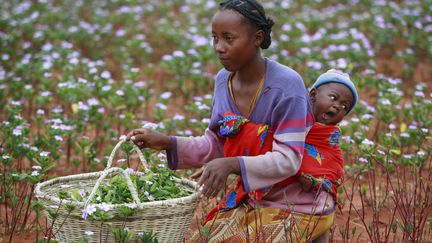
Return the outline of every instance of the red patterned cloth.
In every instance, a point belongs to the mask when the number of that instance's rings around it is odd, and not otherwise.
[[[337,126],[315,123],[310,130],[306,138],[305,151],[300,169],[296,176],[291,177],[273,186],[282,187],[290,184],[297,180],[300,176],[310,179],[310,189],[315,190],[324,190],[332,194],[335,199],[338,187],[343,179],[343,159],[339,143],[340,131]],[[257,156],[272,151],[273,131],[264,124],[254,124],[242,116],[227,112],[219,123],[220,127],[220,134],[226,138],[224,146],[224,157],[249,156]],[[217,212],[229,210],[235,208],[243,202],[249,197],[260,200],[270,191],[272,187],[263,188],[248,193],[244,191],[240,175],[235,182],[230,186],[226,192],[225,196],[217,206],[211,210],[206,219],[205,223],[213,219]]]

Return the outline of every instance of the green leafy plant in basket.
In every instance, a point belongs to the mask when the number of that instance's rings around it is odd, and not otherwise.
[[[130,177],[134,185],[136,186],[139,198],[141,202],[157,201],[188,196],[192,194],[193,192],[181,185],[174,182],[173,177],[178,177],[174,172],[166,168],[152,167],[148,173],[144,175],[131,175]],[[104,203],[107,204],[113,204],[132,203],[133,199],[128,187],[126,180],[122,175],[116,175],[110,179],[104,184],[100,186],[96,195],[95,203],[100,204]],[[69,194],[72,199],[82,202],[84,202],[90,193],[89,191],[83,191],[71,190]]]

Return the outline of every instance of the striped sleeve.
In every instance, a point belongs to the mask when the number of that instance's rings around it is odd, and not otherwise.
[[[168,164],[169,168],[173,170],[180,169],[184,169],[199,168],[207,162],[213,159],[218,158],[223,156],[223,139],[215,132],[210,129],[206,129],[204,136],[194,137],[171,137],[173,147],[171,150],[167,150],[167,156]]]
[[[292,96],[282,98],[275,107],[272,114],[272,126],[274,130],[273,150],[263,155],[255,156],[247,156],[239,157],[242,178],[244,187],[247,192],[266,187],[277,183],[287,178],[296,174],[300,167],[302,158],[305,139],[307,133],[313,122],[313,115],[308,110],[309,105],[306,96]]]

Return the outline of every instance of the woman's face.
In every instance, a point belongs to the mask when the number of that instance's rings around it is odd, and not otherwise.
[[[311,90],[310,95],[311,100],[316,121],[325,124],[331,125],[335,125],[339,123],[344,117],[350,109],[353,103],[353,96],[351,92],[348,87],[342,84],[338,83],[328,83],[320,86],[316,89]]]
[[[258,31],[254,27],[247,23],[241,14],[232,10],[223,10],[217,12],[214,16],[212,22],[212,28],[213,46],[218,56],[221,63],[227,70],[232,72],[240,69],[243,67],[256,56],[262,41]]]

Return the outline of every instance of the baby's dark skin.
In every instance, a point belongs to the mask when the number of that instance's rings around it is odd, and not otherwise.
[[[343,84],[334,82],[332,83],[327,83],[322,85],[317,88],[310,91],[310,98],[313,108],[314,117],[316,122],[318,122],[329,125],[336,125],[341,122],[350,109],[353,104],[354,97],[352,93],[348,87]]]

